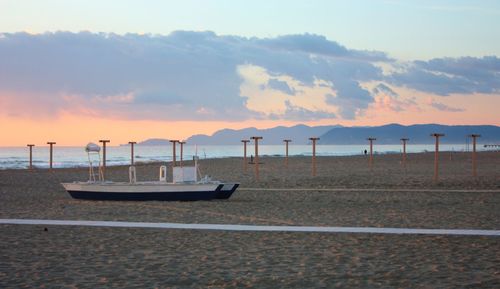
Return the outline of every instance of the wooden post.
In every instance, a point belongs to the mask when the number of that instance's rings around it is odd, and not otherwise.
[[[321,138],[316,137],[312,137],[308,139],[312,141],[312,175],[313,177],[316,176],[316,141],[320,139]]]
[[[103,180],[105,180],[106,174],[106,144],[110,142],[110,140],[99,140],[100,143],[101,141],[103,148],[103,159],[102,168]]]
[[[244,171],[247,171],[247,143],[251,141],[249,140],[243,139],[245,140],[241,140],[241,142],[242,142],[244,146],[244,150],[243,163]]]
[[[409,139],[407,138],[401,138],[402,144],[403,142],[403,146],[402,163],[404,168],[406,169],[406,144]]]
[[[370,169],[372,169],[373,165],[373,141],[377,140],[375,139],[377,138],[370,137],[366,139],[369,140],[370,145],[370,149],[369,164]]]
[[[51,172],[53,168],[53,145],[57,143],[55,142],[48,142],[46,143],[50,145],[50,151],[49,166]]]
[[[33,144],[27,144],[27,145],[29,148],[29,170],[31,171],[33,170],[32,161],[32,150],[33,146],[36,146]]]
[[[131,165],[134,165],[134,145],[137,143],[133,141],[130,141],[129,143],[131,146]]]
[[[477,134],[471,134],[470,137],[472,137],[473,141],[472,161],[473,175],[474,178],[478,177],[477,176],[477,167],[476,150],[476,138],[481,137],[481,135]]]
[[[180,147],[180,166],[183,167],[183,145],[187,142],[183,141],[179,141]]]
[[[439,166],[439,137],[445,136],[443,135],[445,134],[433,133],[435,134],[431,134],[431,136],[435,137],[435,149],[434,168],[434,182],[437,182],[439,177],[439,172],[438,174]]]
[[[288,164],[289,148],[289,142],[293,141],[289,139],[286,139],[282,141],[285,142],[285,167],[288,168]]]
[[[173,148],[173,154],[172,163],[172,167],[175,167],[176,165],[176,143],[180,142],[178,141],[180,140],[170,140],[171,144],[172,142]]]
[[[255,136],[250,138],[253,140],[254,140],[255,146],[255,177],[258,182],[259,180],[259,162],[258,147],[258,143],[259,139],[262,139],[262,137]]]

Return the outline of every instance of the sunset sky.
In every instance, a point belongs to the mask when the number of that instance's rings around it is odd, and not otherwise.
[[[184,139],[194,134],[209,134],[223,128],[290,126],[301,123],[310,125],[339,124],[349,126],[367,126],[394,123],[487,124],[500,125],[500,1],[418,1],[362,0],[354,1],[259,1],[218,0],[194,1],[20,1],[0,0],[0,121],[2,130],[0,146],[23,146],[28,143],[43,144],[50,140],[57,141],[58,145],[80,145],[103,138],[111,139],[113,145],[152,138]]]

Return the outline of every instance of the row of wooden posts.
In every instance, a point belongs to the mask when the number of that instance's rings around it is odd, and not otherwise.
[[[176,144],[179,143],[180,145],[180,166],[184,165],[183,164],[183,145],[187,142],[176,140],[169,140],[173,145],[173,166],[176,166]],[[102,163],[102,167],[103,175],[105,174],[106,166],[106,144],[110,142],[110,140],[99,140],[100,143],[102,143],[103,152]],[[46,142],[50,147],[49,149],[50,153],[49,160],[49,168],[52,172],[53,168],[53,147],[57,142]],[[34,144],[28,144],[29,150],[29,170],[32,171],[33,169],[33,164],[32,160]],[[131,146],[131,165],[134,165],[134,146],[137,142],[133,141],[128,142]]]
[[[439,173],[439,138],[444,136],[445,134],[435,133],[430,135],[435,137],[434,179],[434,181],[438,181]],[[258,182],[259,178],[259,162],[258,143],[264,137],[256,136],[249,138],[254,141],[255,147],[255,158],[253,163],[255,168],[255,177]],[[312,165],[311,172],[312,176],[316,176],[316,142],[321,138],[315,137],[308,138],[312,144]],[[176,166],[176,144],[180,143],[180,166],[183,166],[183,145],[187,142],[176,140],[170,140],[173,147],[173,166]],[[476,145],[476,138],[481,136],[477,134],[472,134],[473,144],[472,158],[473,176],[477,178]],[[110,142],[110,140],[99,140],[103,148],[103,161],[102,166],[103,174],[105,174],[106,166],[106,144]],[[372,137],[367,138],[370,145],[369,166],[371,170],[373,166],[373,142],[377,139]],[[244,170],[247,171],[247,144],[251,140],[245,139],[240,141],[244,144],[244,154],[243,158]],[[402,163],[405,168],[406,166],[406,145],[409,140],[408,138],[401,138],[403,146]],[[289,139],[284,139],[285,147],[285,167],[288,167],[289,143],[293,141]],[[50,146],[49,169],[53,170],[53,146],[57,142],[46,142]],[[28,144],[29,150],[29,170],[33,170],[32,159],[32,148],[36,145],[32,144]],[[134,165],[134,146],[136,142],[130,140],[131,150],[131,165]]]
[[[264,138],[259,136],[254,136],[249,139],[254,140],[255,146],[255,162],[254,160],[255,168],[255,177],[258,182],[259,179],[259,164],[258,145],[258,141]],[[321,138],[316,137],[312,137],[308,139],[311,140],[313,145],[312,164],[312,175],[315,176],[316,174],[316,141]],[[240,141],[244,144],[244,158],[243,156],[244,169],[246,172],[248,163],[247,160],[247,144],[250,140],[245,139]],[[289,143],[293,141],[289,139],[282,140],[285,142],[285,166],[288,167],[288,153]]]
[[[444,134],[436,133],[430,135],[435,138],[435,147],[434,170],[434,181],[438,182],[439,174],[439,138],[444,136]],[[258,136],[254,136],[249,139],[254,140],[255,148],[255,161],[253,162],[255,170],[255,179],[259,181],[259,165],[258,142],[264,138]],[[316,177],[316,142],[321,138],[315,137],[308,138],[312,144],[312,160],[311,175]],[[473,172],[473,177],[477,177],[476,147],[476,138],[481,136],[478,134],[469,135],[473,140],[472,162]],[[247,139],[240,140],[244,146],[243,164],[245,172],[247,169],[247,144],[251,141]],[[373,142],[377,139],[372,137],[367,138],[370,145],[369,166],[371,170],[373,167]],[[403,146],[402,161],[403,166],[406,168],[406,145],[410,138],[401,138]],[[289,143],[293,141],[289,139],[284,139],[285,147],[285,167],[288,167],[288,155]]]

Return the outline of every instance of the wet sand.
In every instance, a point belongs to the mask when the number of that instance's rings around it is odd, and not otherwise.
[[[259,288],[293,287],[297,288],[344,287],[443,287],[495,288],[500,286],[500,237],[357,234],[253,232],[231,232],[129,228],[100,228],[21,225],[0,225],[0,287],[64,287],[93,288],[100,286],[159,288],[211,287],[216,288],[254,287]],[[0,171],[0,218],[12,218],[234,224],[277,225],[394,227],[399,228],[500,229],[500,152],[478,153],[478,178],[471,177],[470,153],[442,153],[440,160],[440,181],[433,182],[433,153],[409,154],[406,169],[401,165],[399,155],[375,155],[373,168],[369,170],[367,157],[317,157],[317,177],[311,177],[311,157],[292,157],[286,169],[283,158],[273,157],[261,158],[260,181],[256,183],[252,164],[244,172],[242,158],[200,160],[201,171],[217,179],[241,182],[241,188],[228,201],[178,202],[137,202],[83,201],[71,199],[58,183],[87,179],[87,169],[57,169],[52,173],[46,170],[10,170]],[[158,179],[158,164],[137,165],[138,180]],[[124,181],[128,178],[127,167],[111,167],[107,172],[109,180]]]

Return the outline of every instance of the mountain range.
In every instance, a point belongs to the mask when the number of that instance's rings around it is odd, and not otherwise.
[[[401,138],[409,138],[409,142],[416,144],[425,144],[434,143],[434,138],[430,135],[434,133],[441,133],[445,135],[439,139],[441,143],[455,144],[466,143],[467,136],[473,134],[480,134],[479,143],[500,143],[500,127],[488,125],[453,125],[453,126],[434,124],[422,124],[406,126],[395,124],[388,124],[388,125],[369,127],[346,127],[334,128],[320,136],[319,144],[340,144],[344,145],[351,144],[363,144],[367,143],[367,138],[372,137],[377,138],[376,143],[381,144],[397,144],[401,142]]]
[[[291,139],[293,144],[301,145],[310,143],[309,137],[320,137],[318,144],[334,144],[338,145],[361,144],[367,144],[367,137],[373,137],[377,139],[375,143],[382,144],[399,144],[401,138],[410,138],[409,142],[416,144],[427,144],[434,143],[434,138],[430,136],[433,133],[442,133],[446,135],[440,139],[440,143],[456,144],[465,143],[468,135],[473,134],[480,134],[479,143],[486,144],[496,144],[500,143],[500,127],[491,125],[450,125],[428,124],[419,124],[406,126],[398,124],[390,124],[381,126],[361,127],[344,127],[339,125],[321,126],[309,126],[301,124],[296,126],[288,127],[280,126],[267,129],[258,129],[253,127],[236,130],[230,129],[222,129],[209,136],[201,134],[191,136],[185,141],[189,144],[208,145],[236,145],[240,144],[242,139],[249,139],[253,136],[260,136],[264,138],[260,143],[271,145],[282,144],[284,139]],[[140,145],[163,145],[168,144],[168,140],[164,139],[150,139],[138,144]]]
[[[280,126],[268,129],[246,128],[238,130],[228,129],[219,130],[210,136],[206,135],[194,135],[187,139],[187,143],[207,145],[235,145],[240,144],[242,139],[249,139],[253,136],[259,136],[263,137],[263,143],[268,144],[282,144],[284,139],[291,139],[296,144],[307,144],[309,137],[314,137],[322,135],[335,128],[342,127],[338,125],[324,126],[316,126],[312,127],[303,124],[289,127]]]

